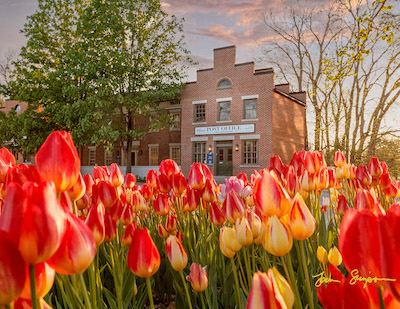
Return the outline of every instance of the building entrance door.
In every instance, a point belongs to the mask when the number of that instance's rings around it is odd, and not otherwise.
[[[232,155],[233,151],[232,148],[232,144],[224,144],[220,143],[222,144],[217,144],[216,149],[216,174],[219,176],[231,176],[232,174],[232,165],[233,167],[232,159]]]

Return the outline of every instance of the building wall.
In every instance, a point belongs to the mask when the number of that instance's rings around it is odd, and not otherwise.
[[[306,133],[305,124],[306,126],[305,117],[305,106],[300,103],[295,102],[279,93],[275,92],[273,94],[273,101],[272,110],[273,116],[272,133],[273,137],[272,141],[273,147],[273,156],[279,155],[285,164],[289,164],[294,152],[304,149],[305,145],[305,137]]]
[[[259,142],[259,161],[257,165],[242,166],[242,139],[245,134],[234,134],[233,147],[238,143],[240,151],[233,151],[233,175],[243,172],[250,174],[256,169],[268,166],[269,158],[272,154],[272,103],[274,83],[274,75],[272,69],[255,70],[253,62],[240,64],[235,64],[236,47],[233,46],[214,50],[214,65],[212,69],[201,70],[197,71],[197,82],[187,84],[181,93],[182,121],[181,143],[182,147],[182,171],[187,176],[192,163],[192,138],[196,138],[195,127],[243,124],[255,124],[255,132],[247,134],[248,136],[260,135]],[[257,105],[257,120],[251,121],[243,120],[243,101],[242,96],[250,96],[258,94]],[[218,98],[232,98],[231,105],[231,121],[224,123],[218,122]],[[193,101],[200,101],[207,100],[206,107],[206,123],[202,124],[193,123]],[[232,82],[232,88],[224,89],[217,89],[218,82],[226,77]],[[208,135],[207,140],[207,145],[211,145],[215,154],[215,138],[224,138],[220,135]],[[215,160],[211,170],[215,174]]]

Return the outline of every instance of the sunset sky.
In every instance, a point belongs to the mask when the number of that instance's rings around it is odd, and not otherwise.
[[[313,6],[317,3],[322,3],[318,0],[303,0],[299,1],[283,0],[243,0],[162,0],[164,8],[169,14],[173,14],[180,18],[184,18],[184,30],[188,49],[191,51],[193,59],[199,63],[190,73],[188,79],[192,80],[196,78],[195,73],[196,68],[204,68],[212,66],[213,49],[234,44],[237,48],[237,62],[253,61],[260,55],[258,46],[264,40],[271,39],[266,34],[263,24],[263,14],[269,15],[271,11],[276,18],[287,12],[287,5],[292,4],[299,7],[306,6]],[[0,55],[4,55],[8,49],[18,50],[26,41],[24,36],[19,32],[23,27],[27,16],[33,14],[37,7],[37,0],[0,0]]]

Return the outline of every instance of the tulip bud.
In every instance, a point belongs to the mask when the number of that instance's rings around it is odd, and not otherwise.
[[[92,188],[94,184],[94,181],[91,175],[89,174],[85,174],[83,177],[85,184],[87,193],[90,195],[92,195]]]
[[[157,184],[157,170],[148,170],[147,175],[146,181],[147,183],[150,187],[155,187]]]
[[[134,220],[134,215],[132,211],[132,208],[130,204],[127,203],[123,206],[121,214],[119,218],[119,222],[123,225],[126,226],[131,224]]]
[[[86,219],[86,223],[92,232],[95,239],[96,245],[97,246],[98,246],[103,242],[105,235],[104,216],[105,210],[104,205],[100,202],[101,203],[92,204],[92,205],[89,211]]]
[[[193,189],[189,186],[187,187],[186,198],[184,196],[184,204],[183,211],[186,212],[190,212],[194,211],[199,207],[200,199],[200,198],[197,192],[196,191],[198,190]]]
[[[292,234],[293,238],[300,240],[308,239],[314,232],[316,227],[316,222],[314,218],[309,210],[302,197],[298,192],[292,202],[292,208],[289,215],[289,224]]]
[[[322,169],[320,169],[320,171],[315,175],[317,175],[315,181],[317,190],[324,190],[328,188],[329,184],[329,175],[327,167]]]
[[[136,275],[143,278],[148,278],[155,274],[159,268],[160,264],[160,256],[158,251],[151,237],[147,228],[139,229],[135,231],[131,245],[128,253],[127,260],[128,268]]]
[[[134,221],[133,223],[127,226],[126,227],[124,233],[121,238],[121,242],[125,247],[129,247],[131,245],[136,228],[136,224]]]
[[[189,173],[188,179],[188,183],[191,188],[201,190],[205,185],[205,177],[202,170],[201,165],[201,163],[193,163],[191,169]]]
[[[377,202],[376,201],[370,192],[371,191],[365,190],[358,190],[356,194],[354,203],[355,209],[360,210],[365,209],[369,209],[370,211],[374,211],[376,207]]]
[[[346,162],[346,160],[343,153],[339,150],[340,151],[336,151],[334,157],[334,163],[337,168],[339,168],[343,166]]]
[[[168,180],[168,181],[172,186],[172,181],[173,175],[181,173],[179,167],[175,161],[171,159],[168,159],[164,160],[160,163],[159,168],[160,174],[161,174],[165,175]]]
[[[228,249],[234,252],[238,252],[242,247],[242,244],[239,243],[236,236],[236,230],[233,228],[224,226],[220,231],[220,235],[221,237],[220,242]]]
[[[293,243],[293,238],[289,226],[281,221],[275,216],[271,216],[268,220],[267,226],[264,235],[263,242],[262,244],[265,250],[274,255],[278,256],[282,256],[286,254],[291,250]]]
[[[319,246],[317,250],[317,257],[319,261],[320,262],[326,265],[328,262],[328,255],[325,249],[321,246]]]
[[[232,250],[228,243],[226,243],[224,236],[223,238],[224,233],[227,233],[231,228],[224,226],[225,227],[221,228],[219,236],[219,246],[222,253],[224,255],[228,258],[233,258],[234,254],[235,256],[235,251]],[[236,239],[236,235],[231,232],[229,232],[230,235]],[[234,231],[233,229],[233,233],[235,233]],[[239,243],[238,244],[241,246]]]
[[[339,251],[335,245],[334,247],[329,250],[328,258],[329,262],[330,263],[336,267],[338,267],[342,262],[342,257]]]
[[[176,230],[176,235],[175,235],[182,244],[183,242],[184,238],[183,240],[183,234],[178,230]]]
[[[199,265],[193,262],[190,268],[190,275],[185,278],[191,283],[193,290],[200,292],[204,291],[207,287],[208,286],[208,282],[207,271],[206,272],[207,266],[203,267],[203,268]]]
[[[168,231],[167,230],[164,225],[163,226],[160,222],[158,225],[158,231],[159,235],[162,239],[166,239],[169,235]]]
[[[144,200],[150,200],[153,196],[152,192],[152,188],[147,184],[143,184],[141,188],[141,192],[142,196],[146,199]]]
[[[125,175],[123,185],[126,189],[132,189],[135,185],[136,181],[136,177],[133,174],[129,173]]]
[[[188,185],[186,180],[182,173],[177,173],[172,176],[172,187],[174,192],[176,196],[180,196],[183,195],[186,190]]]
[[[146,201],[145,199],[139,191],[133,191],[131,195],[131,200],[130,202],[132,206],[132,210],[134,213],[138,213],[140,211],[146,211],[147,207]]]
[[[241,245],[248,246],[253,242],[253,235],[248,221],[246,217],[242,217],[244,218],[238,218],[236,221],[236,237],[238,241]]]
[[[165,246],[167,255],[171,263],[172,268],[177,271],[182,271],[186,266],[188,261],[188,257],[186,252],[183,246],[176,236],[172,235],[170,235],[165,241]]]
[[[212,186],[211,182],[207,179],[204,187],[201,192],[201,196],[203,201],[208,202],[206,203],[214,201],[216,198],[216,196]]]
[[[120,169],[116,163],[112,163],[110,167],[110,174],[108,179],[114,188],[121,186],[124,181],[124,177]]]
[[[346,196],[340,195],[338,197],[338,201],[337,210],[338,214],[343,216],[349,208],[347,201],[345,197]]]
[[[111,213],[105,213],[104,220],[105,233],[104,242],[108,243],[109,242],[110,242],[115,238],[116,234],[116,227],[117,229],[116,223],[112,218],[110,214]]]

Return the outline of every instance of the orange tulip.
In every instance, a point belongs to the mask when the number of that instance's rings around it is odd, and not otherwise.
[[[117,199],[117,194],[116,190],[111,184],[108,180],[106,181],[101,181],[97,184],[98,190],[98,195],[100,199],[104,206],[104,207],[109,208],[113,206]]]
[[[159,172],[167,177],[168,181],[172,187],[172,178],[174,174],[178,174],[181,173],[179,167],[175,161],[171,159],[166,159],[161,162],[159,166]]]
[[[202,170],[201,163],[193,163],[191,169],[189,173],[188,179],[188,183],[191,188],[201,190],[205,185],[205,177]]]
[[[0,307],[6,305],[10,303],[14,300],[18,298],[22,291],[24,287],[26,273],[25,268],[25,263],[19,251],[15,245],[10,241],[6,232],[0,230]]]
[[[110,167],[110,174],[108,179],[112,186],[116,188],[121,186],[122,185],[124,181],[124,177],[120,169],[116,163],[112,163]]]
[[[216,202],[211,202],[210,211],[210,219],[213,224],[217,226],[222,226],[225,222],[226,221],[223,213],[221,209]]]
[[[159,194],[155,200],[153,202],[153,207],[156,214],[161,216],[165,216],[169,213],[170,207],[170,201],[168,196],[164,194]]]
[[[193,290],[200,292],[204,291],[207,287],[208,286],[208,282],[207,271],[206,272],[207,267],[208,266],[206,266],[202,268],[199,264],[193,263],[192,264],[190,268],[190,275],[185,278],[191,283]]]
[[[199,207],[200,199],[199,194],[198,196],[197,190],[193,189],[189,186],[188,186],[186,194],[186,197],[184,197],[183,202],[184,205],[183,210],[185,212],[190,212],[194,211]]]
[[[336,151],[334,157],[334,164],[338,169],[346,164],[346,160],[343,153],[339,150],[340,151]]]
[[[177,216],[175,215],[168,215],[166,221],[165,227],[169,234],[174,234],[177,228]]]
[[[265,216],[269,216],[276,215],[280,217],[286,214],[290,211],[290,197],[288,193],[268,171],[264,169],[260,173],[255,179],[254,188],[254,198],[256,207],[258,207]]]
[[[184,194],[186,191],[188,185],[186,180],[182,173],[177,173],[172,176],[172,187],[174,192],[176,196],[180,196]]]
[[[143,278],[147,278],[150,277],[156,273],[160,266],[160,256],[158,251],[151,237],[147,228],[136,230],[133,236],[132,242],[128,252],[127,261],[128,268],[136,275]]]
[[[202,200],[208,203],[214,201],[216,198],[215,191],[214,193],[213,187],[210,181],[207,179],[204,187],[201,192],[201,196]]]
[[[84,195],[86,191],[86,187],[85,182],[80,172],[77,180],[71,189],[70,188],[67,192],[69,196],[72,201],[76,201],[82,198]]]
[[[71,135],[67,132],[56,131],[51,133],[39,150],[36,155],[36,164],[41,176],[45,180],[51,180],[53,181],[58,192],[69,190],[74,185],[78,178],[80,170],[80,161],[78,153],[73,143]]]
[[[282,256],[286,254],[291,250],[293,243],[293,238],[289,226],[285,223],[280,220],[277,216],[273,216],[268,219],[267,226],[263,236],[262,244],[265,250],[274,255],[278,256]]]
[[[254,274],[253,277],[251,289],[247,302],[246,309],[260,309],[279,308],[284,309],[289,308],[286,303],[279,289],[278,284],[273,274],[272,269],[269,269],[267,274],[263,273],[259,271]]]
[[[105,210],[104,206],[101,202],[99,203],[93,203],[90,209],[86,218],[86,223],[91,231],[92,231],[96,244],[96,246],[98,246],[104,241],[105,233],[104,218]]]
[[[57,198],[57,193],[53,182],[46,181],[39,184],[30,182],[25,183],[22,189],[17,183],[12,183],[8,186],[5,204],[0,217],[0,230],[6,231],[19,249],[24,259],[26,264],[31,265],[46,261],[56,252],[60,245],[65,231],[66,219],[64,211]]]
[[[157,177],[157,171],[155,170],[148,170],[147,175],[146,181],[149,186],[151,187],[155,187],[157,185],[156,181]]]
[[[316,227],[316,223],[315,219],[312,215],[304,201],[301,195],[298,192],[293,200],[291,210],[289,214],[289,223],[290,229],[292,233],[293,238],[300,240],[304,240],[310,237],[314,232]]]
[[[170,261],[172,268],[177,271],[182,271],[186,266],[188,261],[188,257],[186,252],[182,244],[175,235],[170,235],[165,241],[165,246],[167,255]]]
[[[119,222],[123,225],[126,226],[131,224],[134,220],[134,215],[132,211],[132,208],[130,204],[126,203],[122,208],[122,210],[121,214],[119,218]]]
[[[49,265],[59,273],[64,274],[79,274],[85,271],[92,261],[96,253],[96,245],[94,237],[88,226],[80,219],[70,212],[66,212],[67,220],[66,231],[60,246],[54,255],[47,261]]]
[[[169,236],[169,232],[167,230],[165,226],[160,223],[158,225],[158,231],[160,238],[165,239]]]
[[[126,174],[124,178],[123,185],[126,189],[130,188],[131,189],[135,186],[136,180],[137,182],[135,175],[129,173],[127,174]]]
[[[126,227],[124,232],[122,236],[121,237],[121,242],[125,247],[129,247],[131,245],[136,228],[136,224],[134,221],[133,223],[127,226]]]

